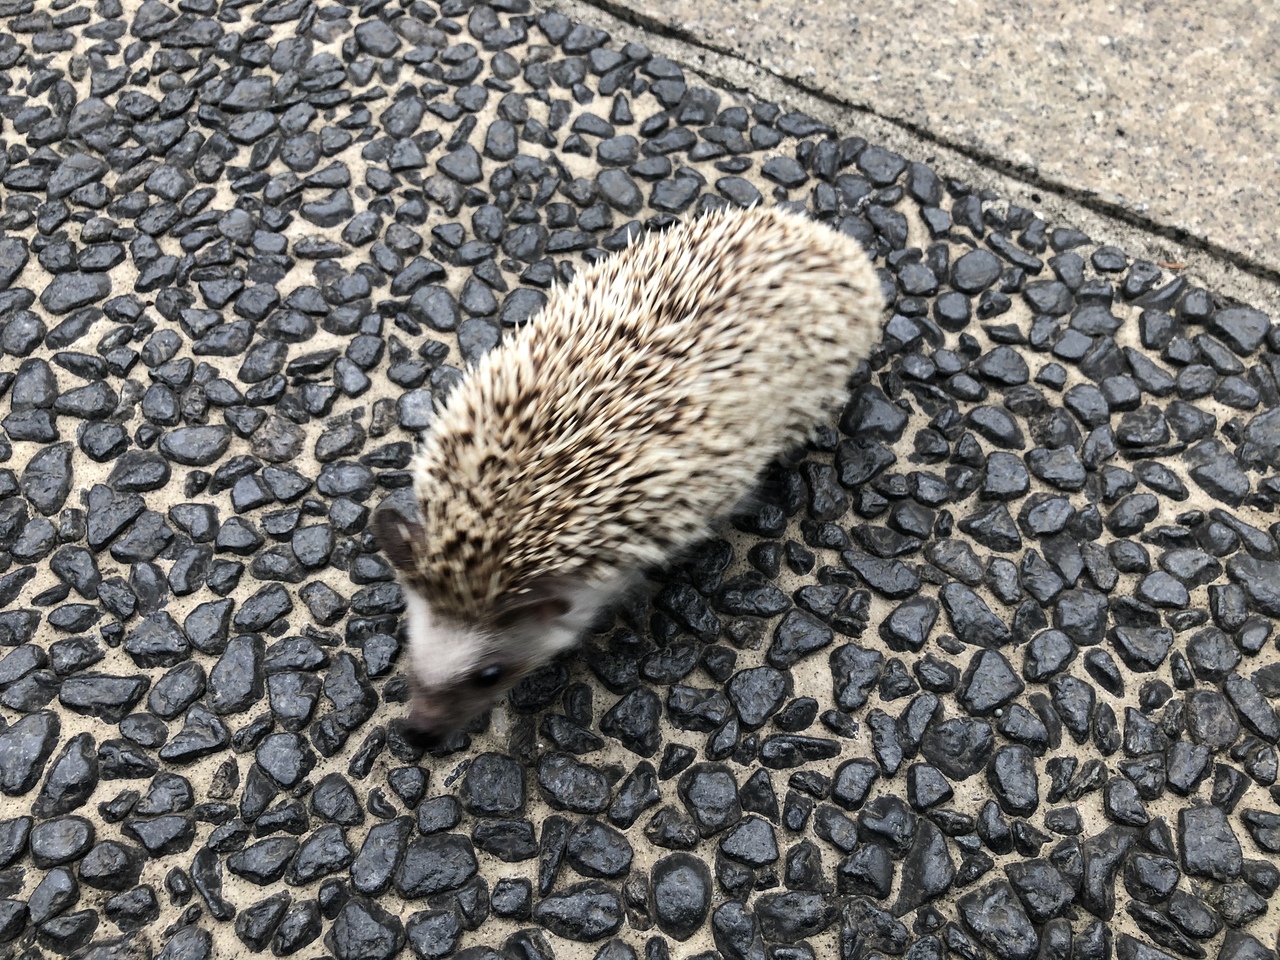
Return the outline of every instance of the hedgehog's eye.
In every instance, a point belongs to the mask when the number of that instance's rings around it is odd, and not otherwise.
[[[474,685],[480,687],[492,687],[501,681],[505,673],[503,666],[496,664],[490,664],[473,673],[471,679]]]

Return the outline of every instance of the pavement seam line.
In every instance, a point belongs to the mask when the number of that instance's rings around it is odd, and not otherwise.
[[[951,151],[991,171],[1017,180],[1027,186],[1052,193],[1061,199],[1075,203],[1096,214],[1116,220],[1126,225],[1203,252],[1255,278],[1271,283],[1280,283],[1280,272],[1239,251],[1177,226],[1146,217],[1123,204],[1110,201],[1096,193],[1041,174],[1033,169],[977,147],[939,136],[927,128],[898,116],[879,112],[871,106],[846,100],[803,80],[754,63],[732,49],[711,43],[685,30],[611,0],[574,0],[575,4],[600,11],[638,29],[734,62],[746,71],[766,75],[807,96],[818,99],[834,107],[867,115],[923,141]],[[746,86],[715,70],[708,64],[696,65],[686,60],[680,65],[694,70],[727,89],[745,93],[751,92]],[[564,4],[553,1],[547,6],[559,10]]]

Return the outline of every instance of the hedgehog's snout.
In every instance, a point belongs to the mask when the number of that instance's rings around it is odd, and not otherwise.
[[[402,735],[409,744],[425,751],[433,750],[441,746],[462,729],[470,718],[459,713],[458,706],[449,695],[438,692],[435,697],[417,691],[412,699],[410,709],[401,726]]]
[[[404,737],[413,746],[425,751],[433,750],[441,745],[446,737],[447,731],[425,719],[417,716],[410,716],[404,728]]]

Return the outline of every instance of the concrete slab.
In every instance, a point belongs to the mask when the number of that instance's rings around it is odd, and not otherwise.
[[[1258,272],[1280,274],[1280,220],[1275,216],[1280,167],[1280,7],[1244,0],[1220,2],[1081,4],[1066,0],[988,4],[972,0],[896,0],[878,5],[819,1],[789,5],[760,0],[598,0],[592,4],[643,25],[748,61],[809,89],[909,127],[965,153],[1174,237],[1181,234]]]

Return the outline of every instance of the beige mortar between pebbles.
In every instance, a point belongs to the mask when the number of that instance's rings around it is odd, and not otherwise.
[[[213,825],[199,823],[194,847],[186,854],[147,862],[140,882],[154,885],[163,908],[159,920],[145,931],[157,951],[163,942],[159,933],[176,920],[181,910],[168,904],[163,877],[173,865],[189,866],[191,854],[206,841]],[[429,772],[428,796],[439,795],[468,756],[487,750],[505,751],[506,717],[500,707],[487,734],[475,738],[471,752],[422,764]],[[792,668],[796,694],[814,695],[824,709],[834,705],[825,651],[808,658]],[[261,888],[224,870],[224,897],[241,910],[285,888],[297,899],[314,896],[320,882],[295,889],[281,882]],[[119,836],[119,827],[103,822],[96,807],[122,789],[143,789],[143,781],[99,784],[87,804],[75,813],[93,820],[99,839]],[[1167,463],[1192,492],[1189,500],[1178,504],[1163,498],[1157,523],[1172,523],[1175,515],[1189,509],[1210,509],[1217,504],[1189,479],[1180,460]],[[502,877],[527,877],[536,884],[537,860],[512,865],[477,850],[481,873],[491,886]],[[79,496],[94,484],[104,482],[111,466],[93,463],[76,449],[74,453],[76,485],[66,505],[79,506]],[[508,934],[533,925],[490,917],[479,931],[465,934],[460,947],[484,944],[496,947]],[[950,806],[974,816],[990,795],[983,776],[953,784],[956,794]],[[247,950],[235,935],[233,922],[213,922],[206,916],[200,923],[213,934],[215,957],[243,956]],[[206,796],[214,772],[229,754],[225,752],[174,770],[191,780],[198,797]],[[823,763],[807,764],[805,768],[831,774],[842,762],[855,757],[874,758],[868,737],[842,742],[839,756]],[[338,397],[333,416],[342,416],[357,408],[367,409],[378,396],[396,396],[399,391],[374,372],[375,387],[361,399]],[[635,849],[635,868],[646,870],[669,851],[641,842],[649,811],[627,834]],[[121,648],[107,649],[107,657],[95,668],[108,673],[148,675],[153,682],[165,672],[161,669],[139,670]],[[348,761],[367,731],[358,731],[333,758],[320,759],[309,781],[313,783],[332,771],[345,774]],[[148,508],[165,513],[171,505],[187,499],[181,494],[185,470],[178,467],[166,488],[145,495]],[[314,480],[321,467],[314,454],[314,444],[324,424],[315,421],[301,428],[306,435],[303,455],[289,465]],[[875,628],[895,605],[873,594],[869,627],[861,640],[837,639],[884,650]],[[1095,834],[1108,824],[1101,807],[1101,790],[1080,799],[1078,805],[1088,835]],[[580,659],[570,658],[571,679],[588,682],[597,693],[596,716],[602,715],[617,699],[603,690]],[[586,960],[594,955],[600,944],[580,944],[545,933],[559,959]],[[911,439],[930,419],[918,410],[911,417],[903,440],[894,445],[901,470],[910,470]],[[687,942],[670,944],[676,960],[714,948],[708,922]],[[585,759],[599,766],[613,761],[631,769],[639,759],[610,740],[604,750]],[[1116,338],[1123,345],[1138,346],[1136,308],[1118,303],[1113,311],[1126,321]],[[64,738],[84,731],[99,736],[101,722],[60,710]],[[526,778],[530,798],[528,817],[536,824],[555,812],[539,795],[534,770]],[[352,173],[352,189],[362,185],[361,144],[355,143],[327,162],[343,162]],[[773,187],[759,176],[759,165],[770,156],[791,154],[795,141],[785,141],[744,174],[767,198]],[[839,921],[829,931],[809,939],[819,957],[838,956]],[[345,339],[320,331],[308,343],[291,347],[291,355],[345,345]],[[44,565],[16,603],[21,606],[57,581]],[[705,738],[671,728],[665,715],[661,721],[664,741],[700,748]],[[925,247],[932,241],[911,204],[905,207],[910,225],[909,245]],[[282,296],[312,280],[306,261],[300,261],[290,275],[277,285]],[[384,783],[387,771],[402,765],[384,751],[363,783],[370,786]],[[734,544],[734,563],[726,575],[746,570],[746,546],[753,542],[732,531],[725,536]],[[406,902],[391,893],[378,902],[406,920],[426,902]],[[1167,796],[1147,806],[1153,816],[1163,816],[1176,828],[1177,810],[1184,805]],[[597,169],[589,158],[561,154],[560,159],[574,176],[592,176]],[[1273,805],[1266,791],[1251,781],[1238,809]],[[337,239],[340,229],[321,230],[297,219],[285,233],[292,241],[306,235],[323,234]],[[136,274],[129,261],[112,272],[115,294],[131,290]],[[353,587],[340,571],[326,569],[317,576],[343,596],[350,597]],[[23,284],[40,291],[50,279],[33,257],[22,277]],[[167,609],[179,621],[208,596],[173,598]],[[17,442],[9,467],[20,473],[39,445]],[[478,150],[488,123],[496,114],[496,97],[491,97],[471,138]],[[639,950],[659,930],[634,931],[625,924],[618,936]],[[764,663],[767,641],[757,649],[739,651],[738,670]],[[234,380],[239,358],[193,358],[214,365],[222,375]],[[228,209],[235,201],[228,179],[218,181],[218,194],[211,206]],[[1017,322],[1025,327],[1031,315],[1020,298],[1000,322]],[[1111,924],[1113,935],[1123,932],[1142,937],[1130,918],[1121,910]],[[231,596],[240,604],[262,586],[247,575]],[[904,790],[901,775],[888,782],[878,779],[871,796]],[[1207,398],[1196,402],[1222,421],[1236,413]],[[358,851],[372,819],[346,832],[349,845]],[[1076,750],[1083,760],[1099,756],[1091,743],[1078,748],[1067,736],[1060,752]],[[102,905],[107,895],[84,887],[79,908]],[[98,556],[103,577],[128,573],[104,553]],[[307,618],[305,606],[295,600],[290,633],[299,633]],[[1127,702],[1097,687],[1098,699],[1109,703],[1121,719]],[[449,279],[444,283],[456,296],[465,280],[465,271],[448,267]],[[661,804],[679,804],[674,780],[661,783]],[[1249,664],[1252,669],[1277,660],[1275,644],[1271,644]],[[373,721],[382,724],[400,715],[400,705],[384,704]],[[771,771],[771,778],[781,803],[790,771]],[[1270,936],[1274,924],[1266,916],[1248,929],[1261,939]],[[241,717],[226,717],[233,731],[264,712],[266,704]],[[229,491],[210,497],[224,517],[232,515]],[[982,584],[974,589],[999,614],[1010,615]],[[1255,848],[1246,832],[1237,828],[1246,857],[1267,856]],[[702,841],[694,852],[713,863],[716,839]],[[712,185],[719,174],[710,162],[686,164],[700,170]],[[967,891],[1003,875],[999,868],[1016,857],[996,857],[998,867]],[[1242,507],[1237,516],[1263,527],[1269,518]],[[1191,607],[1207,609],[1207,588],[1193,590]],[[437,209],[419,232],[428,238],[431,227],[448,219]],[[54,364],[60,391],[79,383]],[[357,249],[339,261],[349,271],[364,259]],[[1116,589],[1120,593],[1133,590],[1139,577],[1125,574]],[[227,456],[250,452],[250,443],[236,437]],[[35,642],[46,645],[56,638],[43,621]],[[789,592],[802,582],[784,572],[778,584]],[[236,756],[242,781],[252,762],[251,755]],[[976,323],[967,330],[989,348],[993,345]],[[28,896],[43,874],[32,869],[23,896]],[[832,551],[818,551],[821,563],[840,564],[839,557]],[[824,848],[824,863],[829,874],[840,857]],[[1068,387],[1085,379],[1074,367],[1068,365]],[[140,5],[139,0],[125,0],[126,18],[131,18]],[[1029,357],[1033,375],[1051,357]],[[531,112],[545,121],[546,106],[530,101]],[[430,152],[428,172],[443,153],[443,145]],[[104,319],[89,336],[95,341],[110,325]],[[176,252],[177,243],[170,238],[159,238],[166,252]],[[888,905],[896,901],[901,881],[898,870]],[[739,783],[754,769],[733,765]],[[315,954],[321,949],[322,941],[315,941],[299,955]],[[791,522],[786,535],[801,541],[797,522]],[[522,143],[523,151],[543,156],[548,151]],[[288,33],[289,25],[275,26],[273,41]],[[375,114],[389,105],[390,99],[368,105]],[[1045,805],[1028,820],[1042,826]],[[830,463],[831,455],[811,452],[809,458]],[[934,629],[934,637],[947,630],[945,615]],[[159,328],[173,326],[149,309]],[[1052,489],[1032,478],[1032,492]],[[338,54],[338,42],[315,46]],[[851,511],[840,520],[846,525],[859,522]],[[557,888],[575,879],[566,872],[558,879]],[[171,735],[182,728],[181,718],[169,723]],[[1086,502],[1081,493],[1069,497],[1078,508]],[[179,356],[193,356],[185,337]],[[458,363],[456,347],[450,339],[450,362]],[[105,918],[98,937],[114,930]],[[952,243],[953,259],[968,248]],[[778,830],[783,857],[788,834]],[[718,889],[712,908],[728,899]],[[276,160],[267,172],[281,172],[285,167]],[[899,654],[909,667],[918,655]],[[1036,761],[1044,785],[1044,757]],[[973,651],[956,662],[962,671]],[[79,84],[81,96],[88,95],[86,78]],[[957,520],[969,511],[952,506]],[[890,711],[896,714],[907,701],[897,701]],[[1207,796],[1211,778],[1197,795]],[[951,903],[961,891],[952,891],[945,900]],[[397,427],[390,437],[407,438]],[[921,653],[938,652],[932,642]],[[1020,657],[1010,657],[1015,669],[1020,668]],[[808,732],[820,735],[826,732],[817,726]],[[858,132],[841,126],[841,135]],[[320,195],[321,191],[308,191],[308,199]],[[725,99],[748,102],[735,94]],[[637,111],[637,124],[648,115]],[[956,336],[948,334],[948,345],[955,344]],[[575,103],[573,117],[584,110]],[[484,159],[486,171],[496,166]],[[1179,887],[1190,886],[1185,876]],[[979,438],[985,451],[991,446]]]

